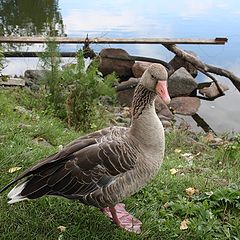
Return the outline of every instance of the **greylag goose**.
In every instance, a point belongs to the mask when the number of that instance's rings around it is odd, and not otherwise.
[[[132,106],[132,122],[130,128],[113,126],[89,134],[79,138],[72,142],[59,152],[54,154],[39,162],[25,171],[1,190],[2,192],[15,183],[20,182],[8,193],[9,203],[13,203],[28,199],[35,199],[45,195],[50,195],[61,196],[69,199],[80,200],[82,203],[100,208],[112,221],[125,230],[140,233],[141,222],[125,210],[125,206],[120,201],[133,194],[148,183],[157,173],[163,160],[165,145],[164,130],[161,122],[156,114],[154,104],[157,93],[168,104],[170,100],[167,89],[167,71],[161,64],[152,64],[144,73],[135,90]]]

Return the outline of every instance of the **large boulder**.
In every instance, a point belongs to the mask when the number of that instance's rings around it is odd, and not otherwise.
[[[180,68],[183,67],[195,78],[196,77],[198,72],[196,68],[190,63],[175,55],[175,56],[169,63],[174,69],[175,71]],[[196,53],[195,53],[192,51],[185,50],[185,52],[186,52],[194,56],[195,57],[197,57]]]
[[[117,89],[117,99],[121,106],[129,106],[129,108],[132,104],[132,100],[134,93],[135,88],[139,81],[139,79],[137,78],[131,78],[127,81],[122,82],[117,86],[116,91]]]
[[[171,97],[185,96],[189,96],[193,91],[197,89],[197,85],[198,86],[196,82],[189,72],[183,67],[182,67],[177,70],[169,77],[168,82],[168,90]]]
[[[26,70],[24,73],[24,77],[30,79],[35,83],[39,83],[40,79],[41,81],[49,71],[45,70],[38,70],[28,69],[30,70]]]
[[[206,97],[210,99],[213,99],[219,96],[219,94],[220,94],[218,89],[215,83],[213,83],[208,87],[204,87],[204,88],[199,90],[199,94],[200,93]],[[220,83],[218,84],[221,89],[223,92],[229,90],[229,87],[226,85]]]
[[[185,115],[194,115],[198,110],[200,106],[200,99],[196,97],[176,97],[171,100],[170,106],[174,112],[175,113]]]
[[[134,77],[139,78],[142,76],[145,71],[152,63],[148,62],[138,61],[136,61],[132,67],[132,70]]]
[[[156,112],[160,119],[163,120],[172,120],[174,117],[173,113],[170,111],[168,107],[158,95],[155,102],[155,104]]]
[[[102,49],[100,53],[99,54],[100,62],[99,66],[99,70],[104,76],[112,73],[115,72],[121,80],[126,80],[133,76],[132,69],[132,67],[135,61],[130,59],[129,55],[125,50],[116,48],[105,48],[107,49]]]
[[[37,70],[29,69],[24,72],[24,76],[26,83],[26,85],[28,88],[29,86],[32,91],[37,91],[39,90],[39,86],[42,82],[47,73],[49,73],[49,71],[47,70]]]

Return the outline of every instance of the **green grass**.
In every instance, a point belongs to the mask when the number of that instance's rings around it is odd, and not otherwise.
[[[158,176],[147,186],[135,195],[125,200],[128,210],[143,222],[141,235],[131,234],[115,227],[98,209],[84,205],[78,202],[56,197],[45,197],[32,201],[22,202],[11,205],[7,204],[7,191],[0,195],[0,239],[40,239],[129,239],[240,239],[240,136],[219,146],[212,146],[204,141],[204,136],[179,129],[172,129],[166,133],[166,157]],[[8,169],[18,166],[25,169],[35,162],[58,150],[59,145],[68,143],[83,133],[66,128],[66,125],[48,111],[47,115],[42,107],[40,99],[29,92],[21,90],[0,90],[0,187],[4,186],[23,170],[9,174]],[[39,145],[32,140],[40,136],[47,140],[52,146]],[[32,111],[31,114],[18,112],[18,110],[14,110],[16,106],[22,106]],[[179,226],[184,219],[188,219],[188,229],[182,231]],[[193,196],[186,195],[186,189],[190,187],[198,190]],[[61,225],[66,227],[66,232],[60,233],[56,228]],[[178,169],[177,173],[173,176],[169,171],[173,168]],[[191,153],[190,158],[181,156],[185,153]]]

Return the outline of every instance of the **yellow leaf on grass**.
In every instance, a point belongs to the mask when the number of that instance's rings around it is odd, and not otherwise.
[[[175,175],[178,171],[177,169],[174,168],[170,169],[170,171],[171,175]]]
[[[180,155],[185,158],[185,159],[189,161],[193,159],[194,157],[195,156],[191,153],[184,153]]]
[[[165,202],[167,203],[164,203],[162,207],[165,208],[165,209],[170,207],[170,203],[169,202]]]
[[[66,227],[64,226],[60,226],[56,228],[62,233],[66,231]]]
[[[199,190],[195,188],[191,187],[188,188],[184,190],[186,191],[186,192],[189,197],[192,197],[194,194],[199,193]]]
[[[13,167],[8,170],[9,173],[13,173],[20,170],[22,167]]]
[[[181,223],[180,226],[180,230],[184,230],[188,229],[189,220],[188,219],[184,219]]]
[[[182,150],[177,148],[173,151],[176,153],[181,153]]]

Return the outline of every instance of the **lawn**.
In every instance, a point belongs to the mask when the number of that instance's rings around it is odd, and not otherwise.
[[[7,204],[7,191],[0,195],[0,239],[8,240],[13,239],[37,239],[41,240],[60,239],[181,239],[240,239],[240,134],[230,139],[227,134],[219,139],[210,134],[197,134],[185,129],[173,127],[166,131],[166,153],[165,160],[157,177],[146,187],[125,201],[128,210],[143,222],[141,235],[137,235],[123,231],[110,222],[98,209],[84,205],[76,201],[72,201],[58,197],[45,197],[32,201],[21,202],[11,205]],[[40,99],[31,93],[20,89],[1,89],[0,97],[0,188],[6,184],[32,164],[58,150],[60,146],[68,143],[84,133],[67,128],[64,122],[55,117],[51,111],[41,108]],[[66,227],[59,230],[59,226]]]

